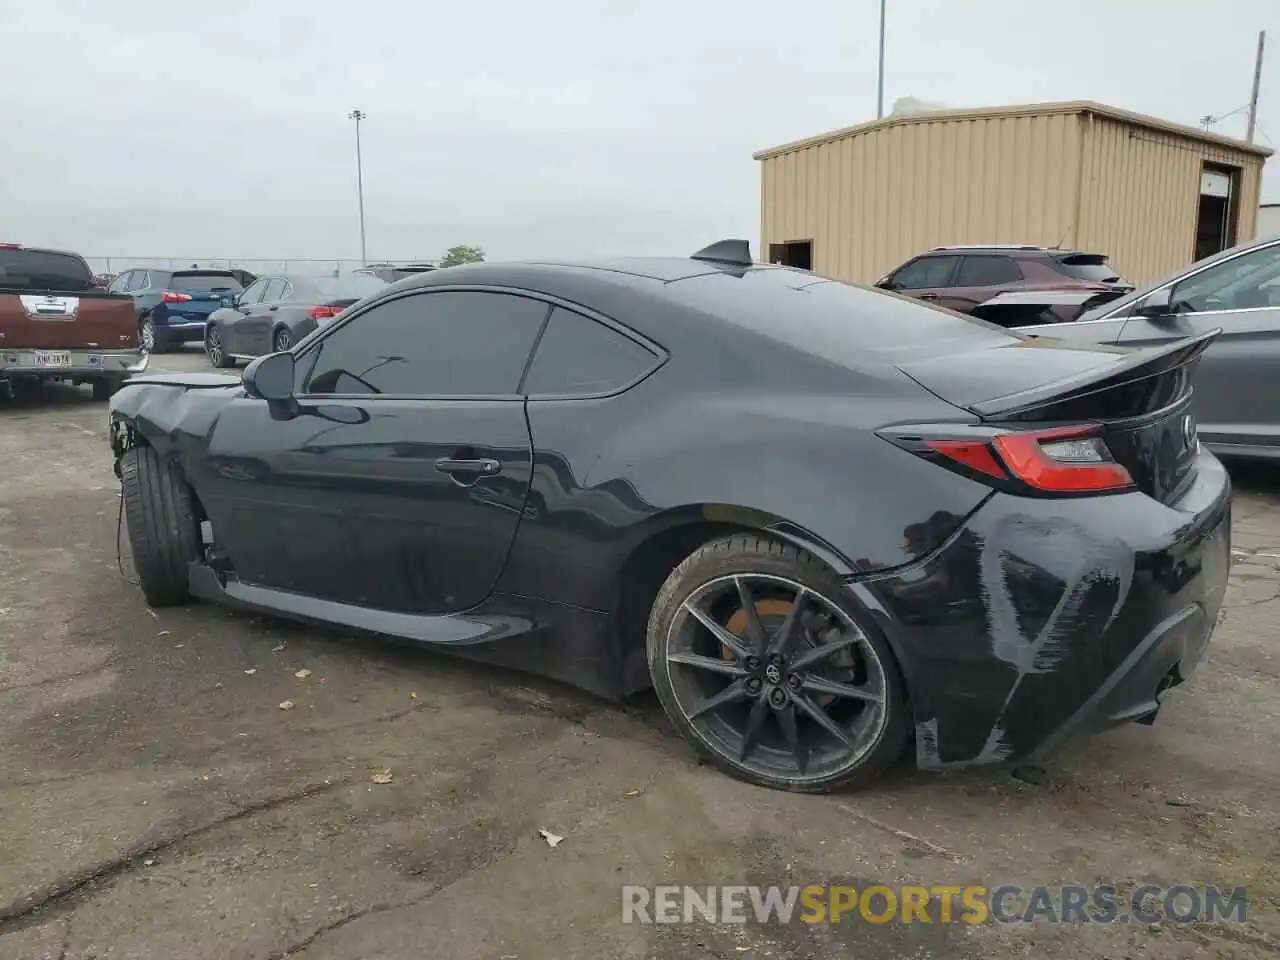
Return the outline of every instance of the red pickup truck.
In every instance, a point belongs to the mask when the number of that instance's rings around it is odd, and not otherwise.
[[[108,399],[129,376],[145,369],[149,357],[139,342],[135,307],[132,297],[107,293],[95,286],[93,273],[83,258],[73,253],[4,243],[0,245],[0,390],[7,384],[11,392],[55,378],[75,384],[91,383],[95,399]]]

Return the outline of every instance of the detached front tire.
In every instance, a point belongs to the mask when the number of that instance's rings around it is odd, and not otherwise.
[[[710,764],[738,779],[775,789],[818,793],[870,779],[899,758],[910,734],[904,685],[892,650],[836,573],[813,556],[787,543],[756,535],[736,535],[704,544],[673,571],[658,593],[648,622],[647,651],[651,676],[660,701],[676,728]]]
[[[122,497],[134,568],[146,600],[153,607],[180,605],[189,599],[187,564],[199,559],[200,549],[198,526],[189,489],[177,469],[159,456],[152,447],[140,446],[127,450],[121,460]]]

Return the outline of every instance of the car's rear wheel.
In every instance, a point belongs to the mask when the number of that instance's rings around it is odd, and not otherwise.
[[[659,592],[651,612],[647,636],[649,666],[656,692],[674,725],[712,765],[742,780],[773,788],[805,792],[822,792],[876,775],[900,755],[909,734],[904,687],[891,650],[836,574],[816,558],[790,545],[756,535],[737,535],[705,544],[674,570]]]
[[[219,328],[212,325],[206,332],[205,346],[207,355],[212,366],[216,368],[226,368],[234,366],[235,360],[226,351]]]
[[[146,316],[139,322],[139,341],[147,353],[164,353],[164,345],[159,338],[154,321],[150,316]]]
[[[189,599],[187,563],[199,559],[199,532],[190,492],[185,482],[175,467],[161,458],[152,447],[141,446],[126,451],[121,461],[122,494],[133,563],[142,590],[149,604],[154,607],[177,605]]]
[[[103,377],[95,379],[91,382],[93,400],[98,401],[104,401],[108,400],[117,393],[123,384],[123,380],[118,377]]]
[[[283,352],[289,350],[293,344],[293,340],[289,330],[282,328],[276,331],[273,344],[275,352]]]

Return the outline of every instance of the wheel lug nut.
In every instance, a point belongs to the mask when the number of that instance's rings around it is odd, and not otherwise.
[[[748,678],[746,684],[746,688],[749,694],[755,695],[759,693],[762,687],[762,684],[759,678]]]
[[[786,702],[786,694],[780,689],[775,688],[770,695],[770,703],[775,707],[782,707]]]
[[[775,654],[770,657],[770,663],[777,666],[781,666],[783,662],[783,658],[779,655]]]
[[[746,658],[746,667],[751,670],[759,669],[761,664],[759,658],[755,656],[750,656]]]
[[[788,678],[787,684],[790,689],[794,691],[800,690],[801,686],[801,678],[797,675],[793,675]]]

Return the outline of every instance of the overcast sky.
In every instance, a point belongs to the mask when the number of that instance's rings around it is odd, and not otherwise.
[[[369,258],[434,258],[453,243],[479,244],[492,258],[686,252],[725,235],[758,238],[759,173],[753,150],[875,118],[878,0],[722,0],[409,2],[374,0],[0,0],[0,239],[71,247],[89,256],[266,257],[359,256],[352,107],[362,109]],[[903,95],[959,107],[1087,98],[1189,124],[1242,107],[1249,99],[1257,30],[1268,29],[1271,48],[1262,83],[1259,142],[1274,147],[1280,139],[1280,0],[1219,0],[1210,6],[1183,0],[888,0],[886,107]],[[1264,200],[1280,201],[1280,157],[1265,175]],[[1214,128],[1226,135],[1244,136],[1241,113]]]

